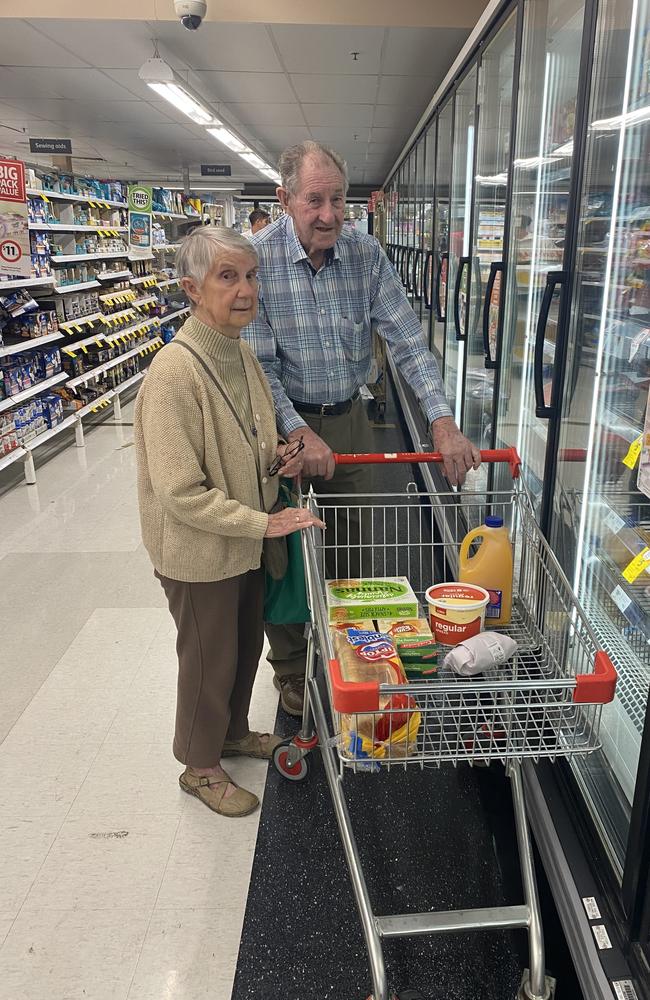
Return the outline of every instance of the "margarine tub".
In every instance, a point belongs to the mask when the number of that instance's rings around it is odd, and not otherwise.
[[[437,642],[445,645],[454,646],[468,638],[477,634],[484,629],[486,607],[490,599],[489,593],[483,588],[472,584],[456,583],[444,583],[429,587],[425,595],[429,610],[431,630]]]

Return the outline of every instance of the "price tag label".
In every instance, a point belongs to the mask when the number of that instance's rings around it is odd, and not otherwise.
[[[601,919],[601,914],[595,898],[593,897],[583,897],[583,904],[589,920]]]
[[[645,547],[625,568],[622,572],[623,577],[630,583],[635,582],[638,577],[644,572],[650,571],[650,547]]]
[[[623,464],[630,469],[634,469],[638,463],[642,447],[643,435],[639,435],[639,437],[631,444],[627,453],[623,460]]]
[[[625,525],[625,521],[614,510],[610,510],[604,519],[604,526],[613,534],[617,534]]]
[[[616,995],[617,1000],[638,1000],[638,995],[631,980],[620,980],[611,982]]]
[[[612,944],[605,926],[601,924],[592,926],[592,930],[598,947],[601,950],[612,949]]]
[[[622,613],[625,613],[632,602],[630,598],[620,586],[618,586],[611,592],[611,597],[614,602]]]

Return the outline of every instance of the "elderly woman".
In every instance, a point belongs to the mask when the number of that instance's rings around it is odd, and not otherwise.
[[[139,504],[143,539],[177,627],[178,680],[174,755],[186,768],[179,780],[182,789],[224,816],[247,816],[260,803],[254,794],[236,785],[220,765],[221,758],[238,754],[269,759],[280,740],[277,736],[249,731],[248,714],[253,684],[263,645],[264,574],[260,566],[263,539],[283,536],[319,523],[309,512],[290,509],[268,514],[277,499],[277,470],[290,477],[301,473],[301,457],[296,448],[278,441],[271,392],[256,358],[239,333],[256,316],[258,295],[256,251],[244,237],[226,228],[199,227],[185,239],[177,255],[177,270],[193,311],[175,339],[155,357],[137,398],[135,420]]]

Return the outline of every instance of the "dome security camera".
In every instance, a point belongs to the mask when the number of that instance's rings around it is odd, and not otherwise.
[[[180,20],[182,25],[187,29],[193,31],[198,30],[207,12],[207,4],[206,0],[174,0],[174,5],[175,11]]]

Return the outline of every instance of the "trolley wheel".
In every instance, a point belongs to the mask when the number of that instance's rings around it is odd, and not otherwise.
[[[290,764],[288,760],[288,749],[291,744],[291,740],[277,746],[273,754],[273,764],[281,776],[290,781],[302,781],[307,775],[309,769],[307,759],[303,755],[295,764]]]

